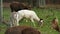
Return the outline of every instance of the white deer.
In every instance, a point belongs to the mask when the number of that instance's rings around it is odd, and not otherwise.
[[[43,19],[41,19],[36,15],[35,11],[29,10],[20,10],[17,12],[13,12],[12,14],[13,18],[12,19],[16,22],[12,23],[17,25],[15,26],[19,26],[19,22],[22,18],[26,17],[24,18],[29,18],[33,23],[35,27],[34,19],[35,20],[39,23],[38,24],[42,25],[41,24],[43,23]]]

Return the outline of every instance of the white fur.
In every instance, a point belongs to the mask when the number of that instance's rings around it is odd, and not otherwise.
[[[28,18],[33,22],[33,23],[35,27],[34,20],[38,21],[37,22],[41,19],[36,15],[35,11],[29,10],[22,10],[18,11],[18,12],[14,14],[13,18],[14,18],[15,21],[16,19],[16,24],[18,27],[19,23],[19,22],[23,17]]]

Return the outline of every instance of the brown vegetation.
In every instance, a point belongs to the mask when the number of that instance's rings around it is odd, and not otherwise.
[[[13,2],[10,4],[11,12],[16,11],[16,12],[23,9],[30,9],[32,7],[27,5],[28,4],[17,2]]]
[[[59,32],[60,31],[59,28],[58,23],[58,19],[56,18],[55,17],[52,21],[52,28]]]
[[[42,34],[40,32],[35,29],[31,27],[25,26],[15,26],[17,27],[12,27],[7,29],[5,33],[6,34]]]

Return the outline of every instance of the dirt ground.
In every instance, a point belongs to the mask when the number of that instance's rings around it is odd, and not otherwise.
[[[57,4],[53,5],[54,4],[49,4],[44,7],[49,8],[49,7],[54,8],[60,8],[60,7],[59,3],[57,6]],[[5,2],[4,4],[3,2],[3,7],[9,7],[10,3]]]

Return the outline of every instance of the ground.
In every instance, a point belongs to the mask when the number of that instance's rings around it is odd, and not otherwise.
[[[58,32],[56,30],[52,29],[51,28],[51,22],[54,17],[57,17],[59,21],[60,22],[60,9],[52,9],[54,8],[50,9],[51,8],[47,9],[43,9],[37,8],[33,8],[33,9],[37,14],[39,18],[43,18],[44,22],[44,23],[42,27],[38,27],[40,26],[36,24],[38,24],[35,20],[36,27],[34,28],[36,28],[40,31],[41,31],[42,34],[58,34]],[[6,21],[7,21],[11,20],[9,19],[10,15],[10,10],[11,12],[10,8],[4,8],[3,12],[3,16]],[[27,19],[25,18],[20,21],[20,26],[24,25],[31,26],[33,27],[33,23],[28,19],[27,18],[28,22],[24,21]],[[4,34],[5,30],[6,32],[7,26],[4,24],[0,24],[0,27],[1,31],[0,29],[0,34]],[[60,23],[59,24],[60,27]]]

